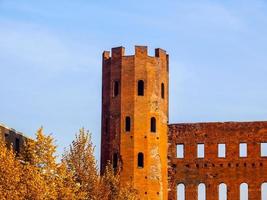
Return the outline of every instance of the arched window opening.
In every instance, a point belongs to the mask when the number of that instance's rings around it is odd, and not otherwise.
[[[181,183],[177,185],[177,200],[185,200],[185,185]]]
[[[115,97],[119,95],[119,81],[114,81],[113,86],[113,96]]]
[[[227,200],[227,185],[225,183],[221,183],[219,186],[219,200]]]
[[[266,182],[262,184],[261,187],[261,200],[266,200],[267,198],[267,182]]]
[[[139,80],[138,83],[138,96],[144,96],[144,81],[143,80]]]
[[[125,119],[125,131],[128,132],[130,131],[131,127],[131,120],[129,116],[128,115]]]
[[[113,155],[113,169],[116,169],[118,166],[118,155],[119,154],[115,153]]]
[[[240,186],[240,200],[248,200],[249,199],[248,196],[248,184],[246,183],[242,183]]]
[[[164,99],[165,93],[164,83],[161,83],[161,98]]]
[[[144,166],[144,157],[143,153],[139,152],[141,153],[138,153],[138,166],[139,168],[143,168]]]
[[[202,183],[198,185],[198,200],[206,200],[206,187],[204,183]]]
[[[150,125],[151,128],[151,132],[156,132],[156,119],[157,118],[153,117],[151,119],[151,127]]]

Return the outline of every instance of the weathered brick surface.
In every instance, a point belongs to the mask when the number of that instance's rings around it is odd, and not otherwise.
[[[169,199],[173,200],[177,198],[176,188],[178,183],[183,183],[186,188],[186,200],[197,200],[197,188],[200,183],[204,183],[206,187],[206,200],[218,200],[218,184],[223,183],[227,184],[228,200],[239,200],[239,188],[241,183],[247,183],[249,187],[249,200],[260,200],[260,188],[262,183],[267,181],[267,158],[260,157],[260,142],[267,142],[267,122],[242,122],[208,123],[168,124],[168,56],[164,50],[156,49],[154,58],[147,55],[147,47],[141,46],[136,46],[134,55],[128,56],[124,55],[124,47],[112,48],[112,56],[108,51],[103,52],[102,103],[101,170],[102,174],[108,160],[113,161],[114,153],[118,154],[121,171],[121,183],[123,184],[127,181],[133,181],[133,185],[139,192],[142,199]],[[239,157],[239,143],[247,143],[248,156],[244,158]],[[184,144],[185,157],[181,159],[176,158],[176,144]],[[144,96],[137,96],[137,80],[143,80],[145,85]],[[205,144],[205,158],[197,158],[197,143]],[[218,158],[218,147],[219,143],[226,144],[226,158]],[[139,152],[144,152],[144,168],[137,168],[137,156]],[[157,122],[157,133],[150,132],[150,117],[155,117]],[[131,132],[125,132],[125,116],[131,116]],[[119,96],[113,97],[114,81],[119,81]],[[165,84],[165,96],[161,99],[161,83]],[[167,156],[170,161],[167,163]],[[167,174],[167,166],[169,169]]]
[[[156,49],[154,58],[147,55],[147,47],[141,46],[136,46],[134,55],[128,56],[124,55],[124,47],[113,48],[111,57],[108,51],[103,53],[103,72],[102,81],[103,85],[102,92],[102,128],[101,151],[101,171],[103,172],[105,166],[108,160],[113,161],[113,156],[115,152],[119,155],[119,165],[121,168],[121,183],[128,181],[133,181],[134,188],[138,189],[142,199],[167,199],[167,142],[168,100],[168,56],[164,50]],[[144,80],[144,96],[137,96],[137,86],[138,80]],[[138,168],[137,161],[137,156],[140,151],[144,154],[144,168]],[[150,117],[156,117],[157,131],[154,133],[150,131]],[[125,132],[125,120],[126,116],[131,116],[131,132]],[[113,91],[113,81],[119,81],[119,95],[114,98]],[[161,85],[163,82],[165,86],[165,99],[161,98]]]
[[[27,138],[21,133],[16,131],[17,130],[8,127],[2,124],[0,124],[0,137],[6,141],[8,147],[10,147],[10,146],[16,151],[20,152],[22,149]]]
[[[261,200],[261,184],[267,181],[267,158],[260,157],[260,142],[267,142],[267,122],[227,122],[225,123],[204,123],[182,124],[173,124],[169,125],[169,148],[168,152],[169,162],[169,184],[170,190],[168,198],[172,200],[176,199],[176,187],[178,183],[183,183],[186,187],[186,197],[190,200],[197,200],[197,188],[200,183],[206,184],[206,196],[207,200],[218,200],[218,184],[225,183],[228,188],[228,199],[233,200],[239,199],[239,187],[241,183],[247,183],[249,188],[249,200]],[[219,143],[226,143],[226,158],[218,158],[218,149],[217,147]],[[205,143],[205,158],[197,158],[197,143]],[[247,158],[239,158],[239,143],[247,143]],[[176,158],[176,144],[184,144],[184,158]]]

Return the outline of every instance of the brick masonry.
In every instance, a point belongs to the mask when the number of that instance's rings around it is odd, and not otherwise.
[[[267,158],[260,155],[260,147],[261,143],[267,142],[267,122],[227,122],[225,123],[204,123],[182,124],[173,124],[169,125],[169,176],[170,180],[169,184],[170,190],[169,195],[169,199],[176,200],[176,188],[179,183],[183,183],[185,186],[186,199],[193,200],[197,200],[197,188],[200,183],[206,184],[206,200],[218,200],[218,187],[221,182],[227,184],[227,195],[230,200],[239,200],[239,188],[241,183],[248,183],[249,200],[261,200],[261,184],[267,181]],[[239,157],[239,143],[247,143],[247,157]],[[184,158],[176,158],[176,144],[184,144]],[[205,158],[197,158],[197,144],[205,144]],[[218,158],[218,144],[225,144],[226,148],[226,158]]]
[[[157,48],[154,56],[148,56],[146,46],[135,46],[135,55],[126,55],[123,47],[112,48],[111,55],[109,51],[104,51],[102,61],[102,122],[101,145],[101,174],[103,172],[107,162],[116,163],[114,167],[121,170],[121,184],[130,181],[139,192],[141,199],[154,199],[173,200],[177,199],[177,184],[184,184],[186,200],[196,200],[198,184],[204,183],[206,187],[206,200],[218,200],[218,184],[226,183],[228,200],[239,200],[239,187],[241,183],[248,183],[249,200],[260,200],[261,193],[260,188],[262,183],[267,181],[267,158],[260,157],[260,142],[267,142],[267,122],[242,122],[208,123],[168,124],[168,106],[169,60],[165,51]],[[218,158],[218,143],[226,144],[226,158]],[[239,143],[247,143],[247,157],[239,158]],[[197,158],[197,143],[205,145],[205,158]],[[184,144],[184,158],[177,158],[176,144]],[[138,80],[144,80],[144,96],[138,96]],[[150,131],[150,117],[156,117],[156,133]],[[138,155],[141,151],[144,156],[144,167],[138,167]],[[131,117],[130,131],[125,131],[126,117]],[[161,84],[165,86],[163,99],[161,95]]]
[[[167,199],[167,149],[168,97],[168,56],[164,50],[160,49],[155,49],[155,56],[149,56],[147,53],[147,47],[141,46],[135,46],[135,55],[124,55],[124,47],[113,48],[110,57],[110,52],[105,51],[103,54],[102,97],[102,129],[101,152],[101,168],[102,174],[108,159],[114,163],[117,157],[121,171],[121,182],[122,184],[128,181],[132,181],[133,185],[139,192],[141,199]],[[137,96],[138,88],[138,83],[141,79],[144,83],[144,96]],[[144,167],[138,167],[137,158],[139,153],[143,153],[144,157]],[[128,116],[131,120],[131,131],[125,132],[125,118]],[[153,116],[156,120],[156,132],[151,132],[150,127],[150,121]],[[115,82],[119,84],[118,95],[115,95]],[[161,97],[161,84],[164,84],[164,98]]]
[[[12,128],[10,128],[3,124],[0,124],[0,137],[6,141],[8,147],[12,147],[15,152],[19,153],[23,149],[24,143],[25,142],[27,138],[21,133]]]

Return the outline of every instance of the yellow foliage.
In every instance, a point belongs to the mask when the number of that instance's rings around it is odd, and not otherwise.
[[[53,137],[50,135],[46,136],[43,132],[43,127],[37,131],[35,140],[27,140],[24,150],[18,158],[10,147],[9,149],[0,137],[0,196],[1,200],[87,200],[135,200],[139,199],[136,190],[133,189],[130,183],[124,186],[120,186],[119,173],[115,173],[111,165],[107,166],[103,177],[99,176],[96,161],[94,154],[94,147],[91,138],[91,134],[83,129],[81,129],[67,151],[64,153],[62,161],[59,163],[56,162],[56,148]]]

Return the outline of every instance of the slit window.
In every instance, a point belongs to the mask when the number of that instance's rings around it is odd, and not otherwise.
[[[118,155],[119,154],[115,153],[113,155],[113,167],[115,170],[118,166]]]
[[[267,157],[267,143],[261,143],[261,157]]]
[[[184,144],[177,144],[176,146],[177,152],[177,156],[175,157],[180,158],[184,158]]]
[[[197,157],[200,158],[204,158],[205,153],[204,144],[197,144]]]
[[[15,150],[18,154],[20,151],[20,140],[21,139],[17,138],[15,140]]]
[[[143,80],[139,80],[138,83],[138,96],[144,96],[144,81]]]
[[[165,91],[164,87],[164,83],[161,83],[161,98],[164,99],[165,93],[165,92],[164,89]]]
[[[157,118],[153,117],[151,119],[151,127],[150,125],[151,132],[156,132],[156,119]]]
[[[247,157],[247,144],[245,143],[240,143],[239,146],[239,157]]]
[[[128,132],[130,131],[131,127],[131,119],[128,115],[125,119],[125,131]]]
[[[218,144],[218,157],[221,158],[225,158],[226,156],[226,145],[224,144]]]
[[[143,153],[139,152],[141,153],[138,153],[138,166],[139,168],[143,168],[144,166],[144,157]]]
[[[113,96],[115,97],[119,95],[119,81],[114,81],[113,86]]]

